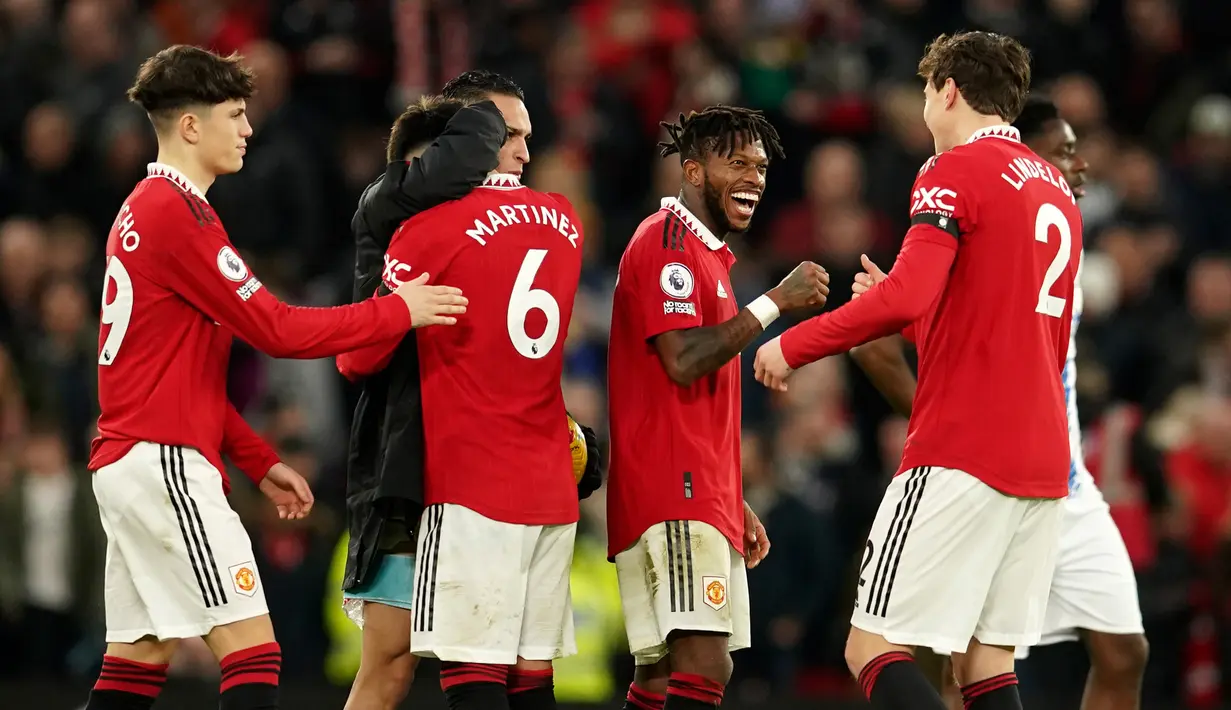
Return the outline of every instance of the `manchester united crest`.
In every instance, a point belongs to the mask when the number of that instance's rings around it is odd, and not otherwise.
[[[704,602],[714,610],[720,610],[726,606],[727,600],[726,578],[722,576],[704,576],[702,579],[702,585],[704,592]]]
[[[255,565],[251,562],[246,562],[230,567],[228,570],[233,582],[236,593],[251,597],[254,595],[258,583],[255,570]]]

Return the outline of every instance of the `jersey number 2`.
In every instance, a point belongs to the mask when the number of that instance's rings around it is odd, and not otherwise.
[[[558,339],[560,323],[559,304],[549,291],[532,288],[534,279],[548,252],[546,249],[531,249],[527,253],[517,275],[510,297],[506,320],[509,337],[518,354],[530,359],[539,359],[546,356]],[[533,310],[539,310],[545,315],[546,323],[543,333],[536,338],[529,337],[525,328],[526,317]]]
[[[112,255],[108,260],[104,280],[104,285],[101,309],[101,324],[112,326],[100,351],[98,361],[99,365],[108,366],[113,364],[124,339],[130,322],[133,306],[133,290],[131,277],[118,257]],[[107,303],[107,294],[113,282],[115,286],[115,295],[111,302]]]
[[[1042,203],[1036,217],[1034,229],[1035,240],[1044,244],[1048,243],[1050,230],[1055,227],[1059,234],[1059,248],[1045,274],[1038,296],[1036,312],[1057,318],[1062,317],[1066,299],[1051,294],[1050,292],[1056,282],[1064,272],[1070,260],[1072,235],[1069,223],[1062,210],[1052,203]]]

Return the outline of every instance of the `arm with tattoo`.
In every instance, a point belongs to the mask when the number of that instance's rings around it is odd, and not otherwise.
[[[734,317],[720,324],[667,331],[654,338],[654,344],[665,369],[672,381],[682,386],[688,386],[700,378],[717,371],[754,341],[765,330],[758,312],[758,303],[767,298],[778,312],[824,305],[828,292],[828,272],[810,261],[799,265],[777,286],[742,310]]]

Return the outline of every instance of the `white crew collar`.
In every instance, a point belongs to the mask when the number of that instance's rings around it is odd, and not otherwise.
[[[497,173],[491,173],[486,178],[480,187],[502,190],[512,190],[522,188],[519,176],[511,174]]]
[[[199,189],[193,182],[177,169],[169,165],[158,162],[147,163],[147,177],[161,177],[172,181],[183,190],[191,193],[203,201],[208,202],[204,192]]]
[[[969,144],[984,138],[998,138],[1015,142],[1020,142],[1021,138],[1019,130],[1017,128],[1007,124],[1001,124],[982,128],[974,132],[966,143]]]
[[[710,250],[715,251],[726,246],[724,242],[716,237],[680,200],[674,197],[664,197],[661,201],[661,209],[672,212],[680,218],[685,224]]]

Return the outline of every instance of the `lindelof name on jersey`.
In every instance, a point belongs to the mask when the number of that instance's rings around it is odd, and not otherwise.
[[[493,237],[498,231],[507,226],[527,224],[549,226],[559,232],[573,247],[577,249],[579,236],[577,229],[570,221],[567,215],[558,210],[540,205],[527,204],[499,205],[499,214],[493,209],[486,210],[486,216],[475,219],[473,229],[465,230],[466,235],[485,247],[488,238]]]
[[[1049,164],[1041,160],[1035,160],[1019,157],[1012,160],[1008,165],[1008,171],[1001,174],[1002,178],[1017,190],[1021,190],[1031,180],[1041,180],[1059,189],[1072,203],[1077,204],[1071,188],[1061,173]]]

